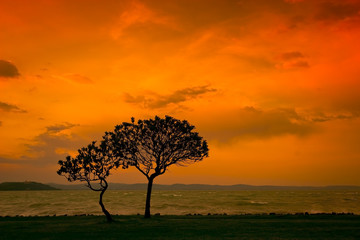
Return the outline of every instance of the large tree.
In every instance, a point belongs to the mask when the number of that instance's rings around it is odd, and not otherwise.
[[[150,203],[152,187],[155,178],[160,175],[164,174],[171,165],[177,165],[182,166],[199,161],[208,156],[208,147],[207,143],[197,132],[193,131],[195,127],[191,125],[185,120],[182,121],[169,116],[162,118],[157,116],[153,119],[139,120],[136,124],[133,117],[131,123],[125,123],[115,126],[114,132],[107,132],[104,138],[110,141],[115,155],[120,159],[124,160],[128,164],[134,166],[147,178],[148,182],[145,210],[145,218],[150,218]]]
[[[108,187],[106,179],[110,174],[110,170],[119,167],[120,161],[113,156],[110,149],[108,144],[103,140],[99,145],[96,145],[96,142],[93,142],[86,147],[84,147],[78,150],[78,155],[74,158],[70,156],[67,156],[65,161],[60,160],[58,163],[61,166],[57,173],[66,177],[68,181],[84,181],[91,190],[100,192],[99,203],[103,212],[106,217],[108,222],[112,222],[113,220],[110,214],[106,209],[104,205],[102,200],[104,194]],[[122,164],[124,168],[125,168],[125,164]]]

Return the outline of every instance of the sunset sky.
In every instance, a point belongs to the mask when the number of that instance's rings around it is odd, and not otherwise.
[[[76,154],[76,150],[94,140],[100,140],[104,132],[113,130],[114,126],[135,117],[141,119],[167,115],[188,120],[209,143],[210,156],[201,162],[185,167],[172,166],[164,175],[157,178],[156,183],[168,184],[180,183],[279,185],[360,185],[360,0],[355,0],[107,0],[0,0],[0,181],[30,181],[67,183],[66,179],[56,174],[58,160]],[[125,170],[119,169],[108,178],[112,182],[135,183],[146,182],[145,177],[134,169]]]

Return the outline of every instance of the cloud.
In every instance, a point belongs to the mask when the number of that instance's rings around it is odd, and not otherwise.
[[[2,121],[0,121],[0,128],[2,125]]]
[[[315,17],[316,19],[321,20],[327,21],[328,20],[341,20],[359,15],[360,9],[360,3],[357,1],[341,1],[337,2],[333,1],[327,1],[323,3],[322,3],[318,12]]]
[[[42,165],[40,166],[48,165],[52,165],[56,164],[59,159],[64,159],[68,155],[72,154],[75,150],[88,143],[87,140],[82,138],[77,135],[67,131],[79,125],[70,123],[62,123],[64,124],[59,124],[48,126],[45,131],[32,139],[26,144],[27,150],[25,154],[19,158],[15,159],[8,157],[0,157],[0,163],[10,163],[14,164],[19,163],[19,164]]]
[[[46,127],[46,131],[35,137],[30,144],[27,145],[30,155],[40,155],[39,160],[43,159],[44,160],[49,159],[53,159],[59,155],[66,155],[66,153],[58,154],[57,148],[61,148],[72,149],[78,140],[78,137],[73,134],[65,131],[80,125],[76,124],[64,123],[60,124],[53,125]]]
[[[310,67],[309,63],[306,61],[297,61],[293,62],[286,64],[283,65],[285,69],[286,68],[306,68]]]
[[[10,78],[14,78],[19,76],[20,75],[16,66],[12,63],[8,61],[2,60],[0,60],[0,77]]]
[[[145,107],[147,100],[145,97],[146,96],[141,95],[137,96],[133,96],[127,93],[125,93],[124,96],[124,101],[128,103],[135,104],[143,104],[144,106]]]
[[[356,112],[333,113],[321,111],[321,110],[298,113],[295,109],[289,108],[279,108],[268,110],[264,110],[253,107],[245,107],[232,111],[227,111],[222,113],[218,112],[208,116],[208,118],[198,125],[201,126],[201,132],[209,139],[221,143],[229,143],[240,140],[257,139],[266,139],[280,136],[289,135],[300,137],[304,137],[317,132],[321,127],[320,123],[329,121],[354,119],[360,117],[360,111]]]
[[[74,82],[82,84],[91,84],[94,82],[91,79],[85,76],[78,74],[68,74],[64,76],[66,78]]]
[[[291,52],[287,52],[280,55],[282,56],[280,56],[282,60],[286,61],[300,58],[304,58],[304,56],[301,52],[295,51]]]
[[[46,127],[47,132],[45,133],[49,134],[58,133],[64,130],[70,129],[76,126],[80,126],[77,124],[73,124],[66,122],[62,124],[59,124],[53,125]]]
[[[172,104],[176,105],[189,100],[197,98],[204,94],[216,91],[216,89],[212,89],[207,86],[198,86],[200,87],[187,88],[181,89],[176,91],[171,94],[167,95],[163,95],[153,94],[153,96],[148,96],[146,97],[141,95],[137,96],[132,96],[125,92],[124,98],[125,102],[133,104],[141,105],[142,107],[154,109],[159,108],[163,108],[168,106]]]
[[[81,84],[92,84],[94,83],[93,80],[87,77],[80,74],[72,73],[68,74],[60,75],[53,75],[54,78],[64,81],[73,82]]]
[[[168,16],[161,15],[141,2],[135,0],[127,3],[128,5],[126,10],[121,13],[116,24],[112,29],[111,34],[114,39],[118,39],[123,36],[125,31],[130,29],[134,26],[136,28],[140,26],[152,25],[163,26],[174,28],[174,24],[170,17]]]
[[[27,111],[20,109],[18,106],[10,104],[4,102],[0,102],[0,111],[10,112],[19,113],[26,113]]]
[[[221,143],[227,143],[236,140],[253,138],[262,139],[285,135],[293,135],[301,137],[311,134],[315,129],[312,123],[308,121],[301,116],[293,109],[285,109],[281,108],[270,110],[262,110],[251,107],[245,107],[234,111],[224,113],[220,115],[209,116],[207,122],[203,123],[202,131],[208,138]]]
[[[360,112],[347,113],[341,114],[329,114],[321,113],[321,112],[311,116],[309,120],[315,122],[325,122],[335,120],[339,120],[352,119],[360,117]]]
[[[294,69],[309,68],[310,66],[303,53],[302,53],[298,51],[294,51],[290,52],[286,52],[277,57],[280,61],[280,63],[276,64],[276,67],[280,69]]]

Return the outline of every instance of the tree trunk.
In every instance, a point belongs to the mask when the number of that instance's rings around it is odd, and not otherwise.
[[[152,188],[154,178],[152,177],[151,176],[148,180],[147,194],[146,198],[145,215],[144,217],[146,218],[150,218],[151,217],[150,210],[150,204]]]
[[[100,204],[102,210],[106,217],[108,222],[113,222],[113,220],[109,212],[106,210],[104,205],[102,201],[103,195],[105,192],[107,188],[107,185],[106,188],[103,189],[100,194],[99,204]]]

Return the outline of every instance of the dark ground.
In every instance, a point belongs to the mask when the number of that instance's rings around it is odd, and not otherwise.
[[[0,217],[0,239],[360,239],[360,216],[356,215],[254,215],[228,216],[213,215],[209,216],[154,216],[150,219],[145,219],[141,216],[114,216],[116,222],[107,223],[104,216],[68,216],[46,217]]]

